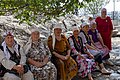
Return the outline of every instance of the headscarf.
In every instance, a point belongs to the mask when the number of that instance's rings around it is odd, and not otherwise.
[[[77,30],[79,31],[79,28],[76,26],[75,25],[72,29],[73,33],[76,29]]]
[[[34,32],[39,32],[40,33],[39,29],[37,27],[33,27],[35,28],[30,29],[30,34],[32,34]]]
[[[5,38],[7,36],[14,36],[13,32],[9,30],[7,32],[6,30],[3,34],[3,38]]]
[[[88,25],[89,27],[89,23],[84,22],[84,23],[81,24],[82,29],[83,27]]]
[[[62,29],[62,27],[60,23],[58,23],[54,26],[53,30],[52,39],[52,45],[54,50],[55,44],[55,37],[54,30],[57,28]]]
[[[5,41],[3,41],[1,45],[3,46],[3,52],[6,58],[9,59],[10,58],[10,54],[8,50],[7,49],[7,45]],[[13,49],[17,54],[18,55],[19,55],[18,46],[17,42],[15,41],[14,40]],[[8,31],[6,31],[3,35],[4,38],[8,36],[14,36],[12,32]]]
[[[101,12],[106,11],[107,12],[106,8],[102,8]]]
[[[32,44],[32,39],[30,35],[30,37],[28,41],[24,47],[25,53],[26,55],[28,53],[29,49],[30,49]],[[35,28],[31,28],[33,29],[30,29],[31,34],[34,32],[36,32],[36,31],[40,33],[39,29]]]
[[[93,24],[96,24],[95,20],[93,20],[90,22],[90,26],[91,28]]]

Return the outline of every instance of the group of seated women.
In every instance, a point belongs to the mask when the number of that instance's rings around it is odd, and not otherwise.
[[[27,43],[22,47],[15,41],[14,36],[10,31],[5,32],[4,36],[4,40],[0,47],[0,62],[4,68],[5,68],[6,72],[3,77],[4,80],[52,80],[70,80],[75,76],[78,74],[78,76],[84,77],[88,76],[88,80],[93,80],[91,73],[97,67],[95,66],[99,66],[101,73],[106,74],[110,74],[110,72],[104,68],[103,60],[109,59],[110,58],[106,56],[110,53],[108,49],[104,44],[100,35],[96,29],[96,23],[92,21],[90,29],[89,30],[89,26],[86,22],[81,25],[81,29],[75,26],[72,29],[73,33],[72,37],[71,35],[68,39],[62,34],[62,31],[61,24],[57,24],[55,25],[53,30],[53,34],[48,37],[47,44],[46,42],[41,40],[40,38],[40,34],[39,30],[35,28],[31,29],[31,35]]]

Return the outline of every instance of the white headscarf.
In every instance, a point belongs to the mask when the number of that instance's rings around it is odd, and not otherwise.
[[[52,40],[52,44],[54,50],[55,44],[55,37],[54,30],[57,28],[62,29],[62,27],[60,23],[59,23],[55,25],[53,29]]]
[[[36,27],[34,27],[30,29],[30,34],[34,32],[39,32],[40,33],[39,29]]]
[[[82,29],[83,27],[88,25],[89,27],[89,23],[85,22],[81,24]]]
[[[24,47],[25,53],[26,55],[31,47],[32,43],[32,38],[30,37],[28,41]],[[40,33],[39,29],[36,27],[34,27],[30,29],[30,33],[32,34],[32,33],[37,31],[38,32]]]
[[[32,41],[31,36],[28,41],[24,47],[25,53],[26,55],[28,53],[29,49],[30,49],[32,44]]]
[[[80,29],[76,26],[75,25],[72,29],[73,33],[75,30],[79,30]]]
[[[10,54],[8,50],[7,49],[7,45],[5,41],[4,40],[2,44],[1,44],[3,47],[3,51],[6,58],[9,59],[10,58]],[[14,41],[13,49],[17,54],[18,55],[19,55],[18,46],[18,44]],[[8,36],[6,35],[10,35],[13,36],[13,33],[8,31],[6,32],[5,32],[3,36],[6,37]]]

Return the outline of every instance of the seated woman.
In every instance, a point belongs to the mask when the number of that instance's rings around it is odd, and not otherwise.
[[[78,72],[79,76],[84,77],[88,76],[88,78],[89,80],[93,80],[92,76],[91,75],[91,71],[95,69],[96,66],[94,60],[93,61],[94,56],[86,50],[88,49],[84,47],[86,46],[83,46],[82,40],[81,37],[77,36],[79,35],[79,28],[77,27],[73,27],[72,32],[73,30],[73,35],[68,38],[69,44],[70,42],[71,50],[72,50],[71,53],[72,51],[71,57],[72,55],[77,62],[78,64]]]
[[[95,21],[93,20],[90,25],[90,29],[88,33],[91,39],[92,44],[104,53],[103,54],[102,56],[103,60],[108,60],[110,58],[109,54],[109,50],[105,44],[104,46],[104,43],[100,34],[96,28],[96,26],[97,26]],[[111,65],[112,65],[112,64],[111,63]]]
[[[30,37],[28,42],[26,44],[24,48],[26,54],[28,59],[28,62],[30,66],[32,72],[34,76],[34,79],[37,80],[56,80],[57,75],[57,71],[55,66],[50,61],[50,52],[48,48],[45,44],[45,43],[41,41],[40,37],[40,33],[37,28],[33,28],[35,29],[31,29],[31,37]]]
[[[52,58],[51,59],[52,61],[55,65],[57,69],[58,74],[57,76],[57,80],[70,80],[76,75],[77,71],[77,65],[75,61],[70,56],[70,51],[71,49],[69,44],[65,36],[60,33],[62,33],[61,24],[59,23],[57,24],[56,24],[53,30],[54,30],[53,35],[49,36],[48,41],[48,46],[52,54]]]
[[[82,23],[82,27],[80,32],[79,35],[82,39],[83,43],[88,49],[90,53],[94,55],[94,58],[96,62],[97,62],[101,69],[101,72],[104,74],[109,74],[111,73],[107,70],[105,68],[102,61],[102,55],[101,57],[102,52],[91,43],[91,40],[88,34],[89,29],[89,25],[86,23]]]
[[[14,36],[12,32],[10,31],[6,31],[8,32],[5,32],[4,36],[3,34],[4,39],[0,47],[0,63],[1,63],[3,67],[2,70],[4,67],[4,71],[6,68],[6,72],[3,77],[3,80],[33,80],[33,75],[29,69],[28,65],[26,63],[26,58],[23,48],[18,44],[17,43],[14,38]]]

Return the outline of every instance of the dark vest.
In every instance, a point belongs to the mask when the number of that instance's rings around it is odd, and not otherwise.
[[[91,45],[91,40],[88,34],[87,36],[84,31],[81,30],[80,32],[82,32],[84,34],[88,44]]]
[[[17,54],[14,50],[14,53],[11,52],[7,46],[7,49],[10,54],[10,60],[11,60],[17,64],[15,65],[19,65],[21,57],[20,52],[20,45],[18,45],[19,56],[18,54],[17,56]],[[17,75],[15,76],[19,76],[19,72],[18,74],[17,71],[13,69],[11,70],[6,69],[1,63],[0,68],[0,72],[1,70],[0,76],[5,76],[3,75],[7,72]],[[28,70],[28,66],[26,65],[24,65],[24,72],[25,74]],[[0,48],[3,52],[3,46],[0,46]]]
[[[75,48],[78,52],[81,52],[83,55],[85,52],[84,51],[83,43],[81,37],[78,36],[78,43],[73,35],[68,38],[68,42],[71,43],[69,42],[69,38],[72,38],[74,45]],[[71,51],[71,55],[74,60],[76,60],[77,55],[74,55],[74,53]],[[78,44],[79,43],[79,44]]]

